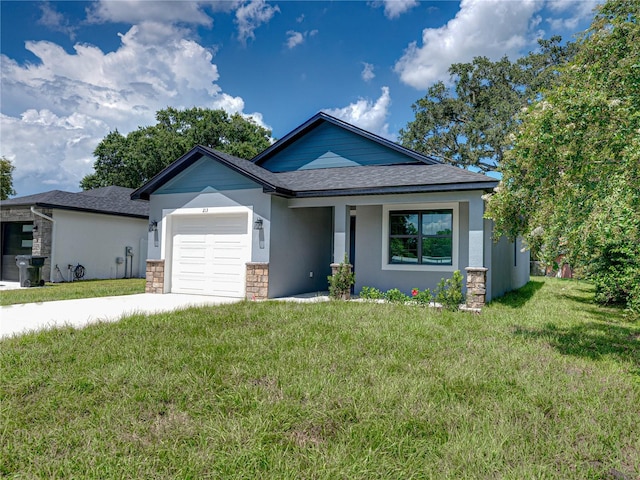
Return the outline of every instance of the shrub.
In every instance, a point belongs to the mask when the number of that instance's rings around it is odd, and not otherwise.
[[[398,289],[396,287],[385,292],[384,297],[388,302],[395,303],[404,303],[410,300],[410,297],[405,294]]]
[[[345,253],[344,261],[340,263],[335,274],[328,276],[329,290],[330,297],[337,299],[349,299],[351,287],[355,282],[355,275],[351,270],[351,266],[348,262],[347,257]]]
[[[371,300],[375,300],[384,299],[385,297],[384,293],[380,290],[374,287],[364,286],[361,291],[359,295],[361,299]]]
[[[463,301],[464,297],[462,293],[463,276],[459,270],[456,270],[451,278],[447,279],[442,278],[438,284],[435,293],[435,300],[448,310],[458,310],[459,306]]]
[[[433,299],[433,295],[429,289],[426,289],[422,291],[416,288],[414,288],[411,293],[412,295],[412,299],[420,305],[425,306],[429,306]]]

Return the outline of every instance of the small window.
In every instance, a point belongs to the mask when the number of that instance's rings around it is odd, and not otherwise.
[[[440,209],[438,210],[406,211],[393,211],[389,213],[389,264],[428,265],[452,265],[453,239],[453,209]]]

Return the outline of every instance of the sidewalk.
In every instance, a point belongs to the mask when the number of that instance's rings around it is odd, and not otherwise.
[[[114,322],[119,320],[124,316],[138,313],[149,314],[165,312],[187,308],[191,306],[212,305],[237,302],[242,299],[235,298],[174,294],[136,294],[131,295],[46,302],[4,306],[0,306],[0,339],[27,332],[32,331],[69,325],[77,328],[96,322]],[[3,290],[11,287],[4,281]]]

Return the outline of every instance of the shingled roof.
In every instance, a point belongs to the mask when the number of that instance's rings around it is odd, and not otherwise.
[[[473,190],[489,190],[497,186],[498,180],[480,173],[476,173],[454,166],[442,164],[366,166],[342,167],[302,170],[276,173],[265,169],[252,162],[202,146],[198,146],[158,174],[146,184],[131,195],[135,199],[148,199],[151,194],[169,180],[205,155],[217,160],[237,172],[261,185],[265,192],[289,198],[401,193]]]
[[[17,206],[35,206],[43,208],[56,208],[60,209],[139,218],[148,218],[149,212],[149,206],[147,202],[132,201],[131,196],[133,189],[115,186],[110,186],[91,190],[74,193],[57,190],[5,200],[2,201],[2,207]]]
[[[309,197],[347,195],[405,193],[463,190],[492,189],[499,183],[496,179],[453,166],[442,164],[429,165],[356,166],[285,172],[275,174],[281,184],[293,192],[295,197]]]

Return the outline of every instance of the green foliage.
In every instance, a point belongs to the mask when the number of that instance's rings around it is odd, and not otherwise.
[[[403,145],[451,164],[468,166],[472,165],[484,171],[495,170],[512,144],[511,134],[516,124],[516,115],[523,107],[536,98],[540,91],[554,82],[557,76],[557,67],[565,63],[574,53],[573,44],[561,45],[561,38],[556,36],[548,40],[539,40],[540,51],[529,54],[516,62],[512,62],[506,57],[494,62],[485,57],[475,57],[471,63],[452,64],[449,70],[454,86],[454,93],[441,81],[428,88],[426,95],[412,106],[416,118],[400,131],[400,140]]]
[[[630,306],[638,303],[636,285],[640,284],[640,134],[640,3],[615,0],[602,5],[589,30],[578,42],[575,59],[560,70],[559,81],[543,94],[543,99],[530,107],[522,117],[522,123],[517,133],[514,148],[501,165],[502,181],[488,202],[487,216],[495,221],[496,234],[525,235],[534,255],[549,264],[562,253],[570,264],[584,272],[596,285],[596,301],[603,303],[626,303]]]
[[[329,287],[329,296],[335,299],[348,299],[350,296],[351,287],[355,282],[355,275],[352,271],[352,267],[348,261],[347,255],[345,253],[344,261],[340,263],[335,273],[328,277]]]
[[[16,193],[13,187],[13,171],[15,170],[15,166],[9,160],[4,157],[0,157],[0,200],[4,200],[10,198],[8,197],[16,194]]]
[[[358,298],[369,300],[377,300],[384,299],[384,293],[375,287],[363,286]]]
[[[145,278],[133,278],[131,279],[93,280],[86,280],[63,283],[47,283],[43,288],[25,288],[0,291],[0,306],[29,303],[37,303],[53,301],[126,295],[145,293]]]
[[[84,190],[113,185],[135,188],[139,187],[167,166],[197,145],[207,146],[248,160],[269,146],[271,132],[258,125],[252,120],[237,114],[229,115],[223,110],[214,110],[199,108],[179,110],[172,107],[156,112],[157,125],[141,127],[125,136],[116,131],[109,133],[100,143],[93,153],[96,158],[94,165],[95,172],[84,177],[80,185]]]
[[[433,301],[434,297],[432,293],[429,289],[421,290],[417,288],[413,288],[411,292],[411,298],[420,305],[425,306],[429,306],[432,301]]]
[[[194,308],[156,315],[131,315],[115,323],[97,323],[82,329],[68,327],[3,339],[0,343],[0,477],[10,479],[318,479],[344,479],[636,479],[640,477],[640,382],[640,325],[623,320],[620,309],[596,306],[583,308],[594,288],[583,282],[541,279],[488,305],[481,316],[362,302],[240,302],[236,304]]]
[[[460,271],[456,269],[451,278],[446,279],[442,278],[438,284],[435,291],[435,300],[442,305],[445,309],[453,311],[458,310],[460,305],[464,302],[464,297],[462,293],[463,277]]]
[[[385,292],[384,295],[385,300],[391,303],[405,303],[409,301],[410,297],[402,292],[398,288],[394,288]]]

